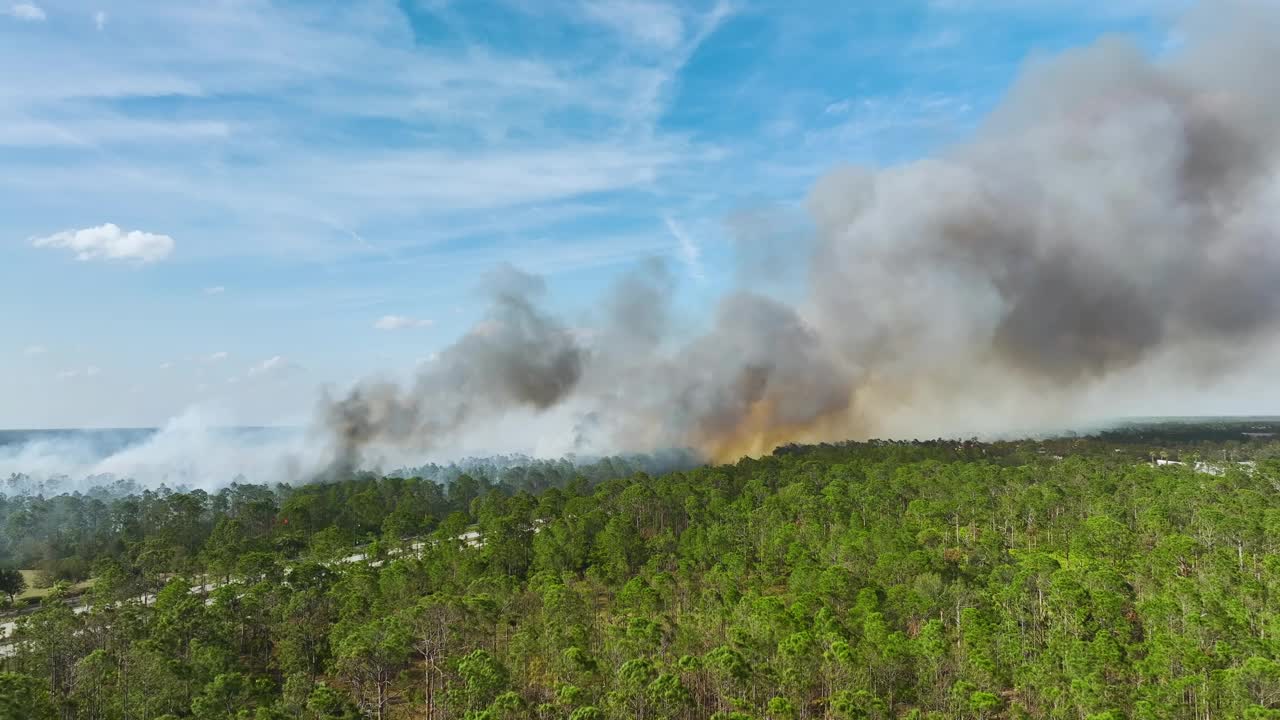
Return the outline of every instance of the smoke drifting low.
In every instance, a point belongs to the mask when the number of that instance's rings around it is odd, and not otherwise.
[[[235,428],[231,417],[210,408],[193,408],[156,430],[82,430],[0,433],[0,492],[22,494],[72,492],[124,482],[152,488],[161,487],[214,490],[234,482],[295,482],[316,477],[325,468],[328,440],[293,428]]]
[[[807,296],[793,307],[740,286],[723,297],[705,336],[678,341],[665,303],[674,281],[659,263],[639,268],[602,303],[608,313],[588,347],[539,304],[543,288],[538,280],[507,269],[491,288],[492,316],[446,351],[406,389],[371,381],[325,407],[325,424],[335,441],[337,467],[356,466],[367,448],[380,445],[429,448],[514,410],[573,413],[583,434],[614,449],[637,451],[692,445],[714,460],[761,452],[784,442],[882,435],[926,435],[948,430],[1011,430],[1072,422],[1082,397],[1151,373],[1209,382],[1233,373],[1244,349],[1275,341],[1280,294],[1280,245],[1276,233],[1280,136],[1280,87],[1266,80],[1280,63],[1277,12],[1258,6],[1214,4],[1188,22],[1186,42],[1173,56],[1155,61],[1124,40],[1114,39],[1030,65],[971,142],[934,157],[888,169],[838,167],[817,182],[808,201],[813,228]]]

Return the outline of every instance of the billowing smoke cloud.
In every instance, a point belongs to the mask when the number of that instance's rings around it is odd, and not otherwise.
[[[1114,39],[1030,65],[972,141],[935,157],[888,169],[839,167],[818,181],[809,200],[813,237],[807,298],[793,306],[740,289],[723,297],[708,333],[682,342],[670,321],[671,279],[661,266],[646,267],[627,277],[604,303],[603,327],[585,348],[534,302],[542,288],[532,279],[512,273],[495,293],[491,318],[451,348],[407,390],[369,383],[328,407],[326,417],[340,445],[340,463],[352,463],[369,444],[429,446],[512,409],[574,408],[584,420],[578,431],[605,433],[616,450],[692,444],[714,459],[767,450],[781,442],[886,434],[924,434],[998,409],[1006,426],[1069,421],[1075,399],[1127,378],[1170,369],[1201,380],[1230,375],[1241,348],[1275,340],[1280,299],[1280,246],[1275,229],[1280,187],[1280,87],[1265,80],[1280,61],[1276,12],[1257,6],[1218,4],[1188,25],[1187,41],[1175,56],[1155,61],[1127,42]],[[752,236],[750,266],[769,256]]]
[[[486,290],[492,301],[487,319],[440,355],[419,374],[412,387],[405,390],[390,382],[368,382],[360,384],[345,397],[326,406],[324,424],[333,431],[337,445],[333,470],[341,473],[361,464],[361,449],[374,442],[429,451],[453,431],[517,408],[547,409],[562,401],[576,387],[583,370],[584,354],[571,333],[535,304],[546,291],[542,279],[505,267],[489,278]]]

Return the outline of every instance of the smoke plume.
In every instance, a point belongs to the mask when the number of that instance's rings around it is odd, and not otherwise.
[[[1216,4],[1188,22],[1186,43],[1171,56],[1154,60],[1125,40],[1115,39],[1030,64],[971,141],[933,157],[886,169],[840,166],[818,180],[807,203],[815,235],[796,246],[810,248],[807,296],[792,305],[737,287],[721,300],[706,334],[683,340],[666,301],[674,282],[660,264],[631,273],[603,303],[602,329],[585,345],[536,303],[542,289],[536,280],[510,271],[493,287],[491,317],[448,350],[407,389],[369,382],[326,407],[326,422],[338,442],[338,466],[356,465],[365,447],[381,444],[428,447],[513,409],[570,408],[617,450],[693,445],[715,460],[766,451],[783,442],[965,429],[1070,422],[1079,399],[1151,373],[1208,382],[1232,374],[1244,350],[1276,340],[1280,293],[1280,246],[1276,233],[1280,136],[1280,86],[1266,81],[1280,62],[1276,11],[1254,6]]]
[[[583,370],[584,354],[568,331],[535,304],[546,288],[542,279],[505,267],[488,279],[487,290],[491,303],[487,319],[442,353],[417,378],[413,386],[405,391],[390,382],[372,381],[359,384],[342,399],[326,404],[323,424],[332,431],[336,442],[335,471],[344,472],[359,466],[361,449],[374,442],[426,451],[434,449],[436,443],[458,429],[515,408],[526,407],[544,411],[562,401],[575,388]]]

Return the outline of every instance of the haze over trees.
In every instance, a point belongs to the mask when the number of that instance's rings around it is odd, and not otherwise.
[[[1280,497],[1271,441],[1167,440],[1130,436],[1036,442],[881,442],[782,448],[770,457],[653,476],[634,472],[611,478],[460,475],[446,486],[426,480],[365,475],[297,488],[236,485],[218,493],[155,491],[121,497],[8,497],[1,503],[6,560],[33,553],[86,566],[97,581],[79,614],[59,593],[20,617],[0,675],[0,717],[333,719],[698,718],[1211,718],[1280,716]],[[1187,464],[1156,466],[1150,455],[1161,452]]]

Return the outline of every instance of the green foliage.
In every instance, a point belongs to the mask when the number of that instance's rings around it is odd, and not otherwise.
[[[796,708],[794,704],[790,699],[783,697],[773,697],[768,702],[766,709],[769,720],[793,720],[796,716]]]
[[[457,671],[463,683],[460,694],[463,706],[469,710],[485,706],[491,702],[496,702],[496,697],[507,686],[509,677],[506,668],[487,650],[476,650],[465,656],[459,661]]]
[[[324,684],[318,684],[312,691],[306,703],[306,710],[317,720],[355,720],[359,716],[358,712],[347,696]]]
[[[7,596],[11,604],[16,598],[16,596],[21,594],[27,589],[27,583],[25,578],[19,570],[11,568],[0,568],[0,592]]]
[[[35,678],[21,674],[5,672],[0,674],[0,720],[53,720],[57,717],[54,706],[41,682]]]
[[[604,712],[593,706],[584,706],[573,711],[569,716],[569,720],[604,720],[605,716]]]
[[[885,442],[782,449],[769,458],[654,476],[618,471],[583,480],[570,465],[456,475],[448,487],[423,479],[360,475],[298,488],[234,485],[215,494],[163,491],[52,497],[0,496],[0,562],[52,570],[57,562],[91,563],[96,579],[89,612],[74,613],[64,596],[19,617],[0,687],[0,707],[13,718],[323,720],[379,718],[734,720],[940,719],[1187,720],[1209,717],[1269,718],[1280,714],[1280,468],[1271,446],[1168,444],[1165,451],[1228,459],[1208,471],[1147,463],[1151,447],[1108,437],[1023,443]]]

